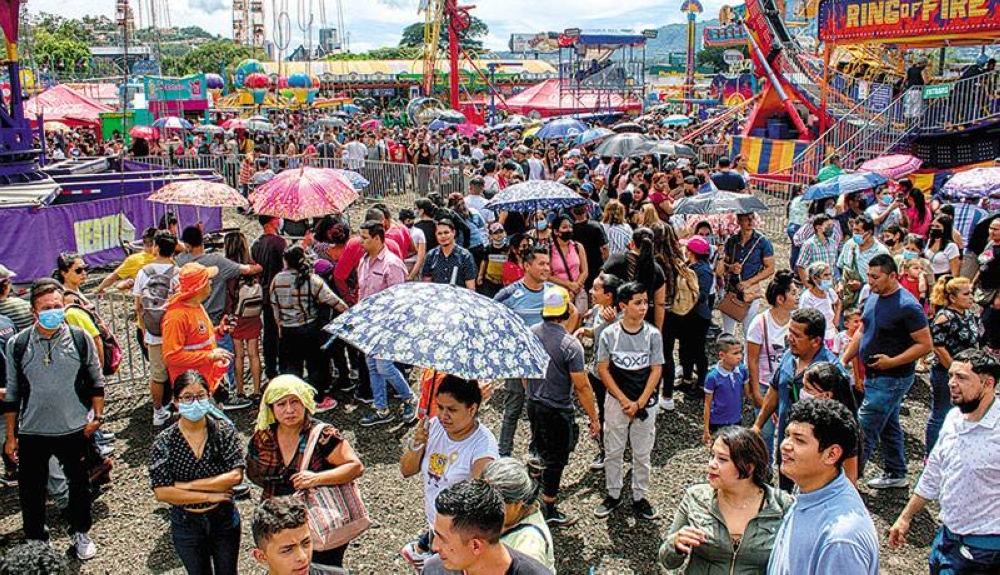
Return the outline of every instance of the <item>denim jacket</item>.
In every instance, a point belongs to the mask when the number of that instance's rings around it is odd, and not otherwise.
[[[796,385],[795,380],[797,359],[790,350],[786,350],[779,361],[777,368],[772,376],[771,385],[778,393],[778,424],[776,428],[778,445],[783,440],[788,414],[793,404],[798,401],[801,390],[801,385]],[[810,365],[822,362],[829,362],[834,364],[843,371],[839,358],[824,345],[811,360]]]

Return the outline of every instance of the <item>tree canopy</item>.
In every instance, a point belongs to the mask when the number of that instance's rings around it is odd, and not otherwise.
[[[459,45],[466,50],[479,51],[483,50],[483,40],[489,33],[488,27],[482,20],[472,15],[469,28],[459,33]],[[402,37],[398,46],[424,49],[424,23],[418,22],[410,25],[403,29]],[[447,31],[448,17],[446,16],[441,26],[441,34],[439,40],[439,49],[448,50],[448,35]]]
[[[728,50],[737,50],[742,52],[745,58],[749,58],[749,51],[746,45],[733,48],[729,47],[715,46],[707,47],[700,51],[696,55],[696,64],[700,67],[712,67],[716,73],[729,71],[729,66],[724,60],[724,53]]]
[[[228,74],[232,73],[239,62],[248,58],[263,58],[263,54],[255,54],[251,48],[236,44],[230,40],[214,40],[205,43],[193,49],[180,57],[165,57],[163,63],[163,72],[167,75],[184,75],[202,72],[211,73],[220,73],[224,65]]]

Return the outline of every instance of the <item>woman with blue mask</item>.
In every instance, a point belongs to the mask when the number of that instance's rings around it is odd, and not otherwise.
[[[178,421],[160,433],[152,446],[149,463],[149,476],[156,499],[171,505],[170,514],[172,537],[175,550],[189,575],[235,575],[238,571],[241,525],[239,513],[233,502],[233,490],[242,480],[246,464],[244,451],[234,426],[230,421],[216,417],[211,401],[208,384],[200,373],[189,369],[174,380],[173,393],[180,417]]]
[[[811,308],[818,309],[824,316],[826,320],[826,333],[824,339],[827,349],[832,349],[837,333],[836,327],[839,323],[841,308],[841,303],[836,291],[833,287],[833,279],[831,266],[827,262],[818,261],[811,264],[807,269],[807,280],[806,289],[799,298],[799,309],[807,309]]]
[[[543,210],[536,210],[535,215],[534,222],[527,235],[533,240],[535,247],[542,247],[547,250],[551,250],[553,240],[554,242],[553,234],[547,213]]]

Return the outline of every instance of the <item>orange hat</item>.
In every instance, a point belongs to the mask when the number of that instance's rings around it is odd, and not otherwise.
[[[170,299],[173,301],[184,301],[189,299],[199,292],[208,282],[218,274],[218,268],[214,266],[205,266],[199,263],[194,262],[190,262],[181,267],[178,273],[178,278],[179,284],[176,294]]]

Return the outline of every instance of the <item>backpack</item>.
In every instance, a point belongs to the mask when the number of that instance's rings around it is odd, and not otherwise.
[[[176,274],[176,266],[171,265],[169,271],[164,273],[158,273],[152,266],[156,264],[149,264],[143,268],[148,280],[141,291],[140,300],[142,311],[142,323],[145,330],[150,334],[157,337],[162,336],[162,323],[168,300],[174,293],[173,281]]]
[[[688,314],[697,304],[699,297],[700,289],[698,279],[696,274],[693,270],[686,266],[682,266],[677,269],[677,274],[675,278],[675,287],[671,305],[671,313],[682,316]]]
[[[103,344],[102,372],[106,377],[115,374],[119,368],[123,358],[123,354],[121,346],[113,333],[96,313],[91,310],[84,307],[77,303],[67,305],[66,309],[78,309],[87,314],[89,318],[97,328],[99,332],[98,336]]]
[[[31,337],[32,328],[27,328],[14,337],[14,342],[12,351],[17,378],[21,394],[21,406],[26,405],[29,398],[30,387],[23,369],[22,361]],[[90,391],[93,382],[86,364],[86,360],[82,359],[73,385],[78,399],[84,407],[88,409],[92,408],[92,397]],[[74,346],[80,358],[89,358],[89,345],[88,340],[90,336],[82,330],[73,326],[67,326],[70,332]]]
[[[258,282],[254,281],[250,283],[241,282],[237,292],[235,312],[236,317],[241,318],[255,318],[261,316],[264,305],[262,286]]]

